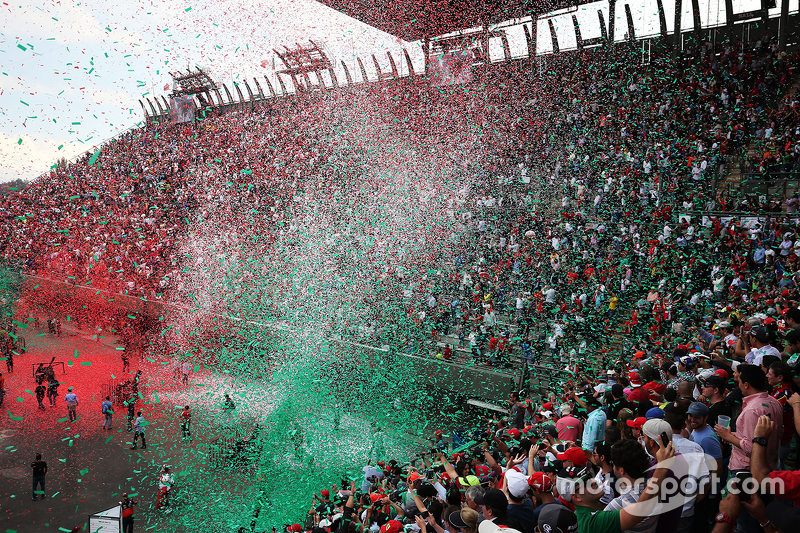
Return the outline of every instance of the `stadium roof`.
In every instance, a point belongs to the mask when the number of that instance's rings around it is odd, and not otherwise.
[[[464,29],[493,24],[503,21],[528,16],[578,4],[577,0],[318,0],[322,3],[345,14],[406,41],[416,41],[426,36],[431,37],[445,34]]]

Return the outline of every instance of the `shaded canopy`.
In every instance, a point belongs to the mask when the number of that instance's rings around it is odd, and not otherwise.
[[[546,12],[563,7],[577,4],[576,0],[318,0],[326,5],[378,29],[407,41],[415,41],[427,36],[431,37],[465,29]]]

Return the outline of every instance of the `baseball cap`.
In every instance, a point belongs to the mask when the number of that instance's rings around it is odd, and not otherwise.
[[[300,524],[294,523],[296,524],[291,525],[289,529],[293,532],[298,533],[302,532],[302,528]]]
[[[506,471],[505,477],[508,490],[511,495],[517,498],[523,498],[529,489],[528,479],[525,475],[514,469]]]
[[[727,381],[718,375],[714,374],[704,379],[702,385],[705,386],[714,387],[718,388],[722,391],[726,390],[727,386]]]
[[[478,477],[473,475],[469,475],[458,478],[460,486],[467,487],[473,486],[480,485],[480,481]]]
[[[549,461],[541,466],[541,471],[545,473],[556,473],[560,472],[563,468],[563,462],[559,460]]]
[[[626,423],[628,427],[641,429],[641,428],[647,420],[645,417],[638,417],[632,420],[627,420]]]
[[[640,359],[645,357],[646,355],[644,351],[637,351],[634,355],[634,359]]]
[[[766,330],[763,326],[755,326],[747,331],[745,334],[755,336],[758,340],[763,342],[768,340],[768,334]]]
[[[663,394],[667,387],[665,384],[654,381],[650,381],[644,385],[644,388],[648,390],[652,390],[659,394]]]
[[[396,520],[391,520],[386,523],[380,528],[380,533],[399,533],[403,531],[403,527],[402,523]]]
[[[641,380],[637,372],[631,372],[628,374],[628,378],[630,385],[630,387],[635,388],[641,387],[642,385]]]
[[[547,505],[541,509],[538,520],[538,526],[542,533],[574,533],[578,531],[578,524],[576,514],[572,511],[561,505]]]
[[[718,376],[727,381],[729,377],[728,372],[724,369],[717,369],[714,373],[714,375]]]
[[[588,460],[583,450],[577,447],[573,447],[568,449],[563,453],[557,454],[557,459],[564,461],[571,461],[574,465],[580,466],[585,465]]]
[[[664,419],[666,413],[662,409],[657,407],[653,407],[646,412],[645,418],[650,419]]]
[[[679,362],[684,365],[687,369],[692,369],[694,366],[694,361],[690,356],[686,356],[679,359]]]
[[[536,492],[547,492],[551,490],[552,486],[552,482],[549,476],[548,476],[543,472],[534,472],[527,480],[529,486],[533,488]]]
[[[563,405],[562,405],[560,409],[561,413],[562,416],[566,416],[570,414],[571,414],[572,410],[571,406],[567,404]]]
[[[586,471],[585,467],[581,469],[575,468],[568,468],[561,471],[556,479],[556,487],[561,498],[567,502],[571,502],[571,497],[575,490],[575,486]]]
[[[693,402],[689,407],[686,414],[690,414],[694,416],[708,416],[709,412],[709,408],[704,403],[698,402]]]
[[[549,424],[542,427],[542,429],[543,433],[548,434],[554,437],[554,438],[558,438],[558,432],[557,427],[551,424]]]
[[[477,476],[482,476],[490,474],[492,471],[490,467],[484,464],[479,464],[474,466],[474,471]]]
[[[519,430],[515,428],[511,428],[506,431],[507,435],[513,437],[511,438],[518,439],[520,436],[520,432]]]
[[[479,505],[483,505],[495,509],[506,509],[508,504],[508,500],[503,492],[498,489],[490,489],[481,496],[477,496],[474,498],[474,502]]]
[[[671,442],[673,439],[672,429],[669,423],[664,420],[658,419],[649,419],[642,427],[643,433],[648,437],[658,442],[661,447],[661,439],[660,437],[662,433],[666,433]],[[676,451],[678,449],[677,444],[673,442],[673,445]]]
[[[407,482],[410,484],[419,479],[422,479],[422,477],[419,473],[415,472],[413,472],[407,477]]]
[[[455,511],[449,514],[447,518],[448,522],[453,525],[460,529],[467,528],[469,527],[464,520],[462,516],[462,512],[460,511]]]
[[[800,519],[800,507],[792,506],[791,501],[783,499],[777,499],[765,507],[768,520],[772,523],[774,527],[782,531],[789,531],[793,530]]]
[[[320,493],[322,497],[326,497],[325,498],[329,497],[329,491],[326,489],[322,489]]]

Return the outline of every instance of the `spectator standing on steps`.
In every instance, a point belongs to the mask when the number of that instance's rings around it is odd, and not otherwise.
[[[120,502],[122,521],[122,533],[133,533],[134,521],[134,506],[138,504],[138,500],[134,500],[129,497],[127,493],[123,493],[123,498]]]
[[[145,449],[147,448],[145,437],[145,428],[146,422],[143,416],[141,411],[137,411],[137,417],[134,424],[134,434],[133,445],[130,449],[137,449],[137,442],[139,438],[141,438],[142,444],[142,448]]]
[[[107,396],[101,405],[101,411],[104,416],[104,421],[102,427],[103,430],[111,430],[113,422],[113,405],[111,401],[109,396]]]
[[[65,396],[65,401],[67,404],[69,421],[73,422],[77,419],[76,409],[78,405],[78,400],[77,396],[73,391],[73,387],[69,387],[68,392]]]
[[[37,486],[41,486],[41,498],[42,500],[46,498],[45,493],[45,479],[48,469],[47,463],[42,460],[42,454],[40,453],[36,455],[36,460],[31,464],[32,470],[32,500],[37,501]]]

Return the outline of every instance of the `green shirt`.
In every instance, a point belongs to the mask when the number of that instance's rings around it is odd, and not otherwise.
[[[603,533],[621,533],[620,511],[595,511],[588,507],[575,505],[575,509],[578,525],[578,532]]]

